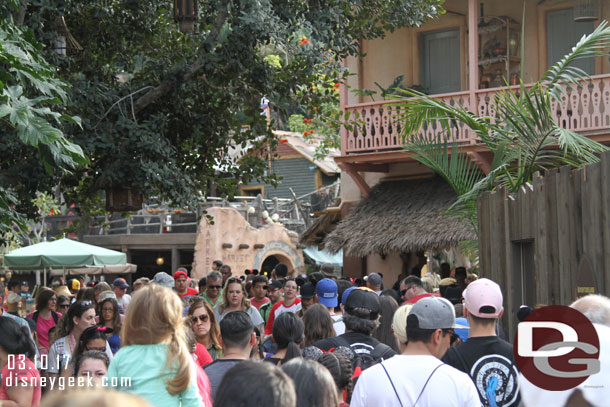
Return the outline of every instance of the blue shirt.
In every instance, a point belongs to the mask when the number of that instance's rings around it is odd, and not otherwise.
[[[166,382],[170,376],[170,372],[164,367],[168,353],[168,344],[155,344],[153,345],[131,345],[123,347],[116,353],[108,369],[108,383],[118,382],[117,389],[131,393],[141,397],[156,407],[199,407],[203,405],[196,383],[197,378],[196,367],[193,360],[190,385],[180,394],[172,395],[166,389]],[[131,380],[130,387],[124,383],[127,379]],[[114,382],[112,378],[117,378]]]

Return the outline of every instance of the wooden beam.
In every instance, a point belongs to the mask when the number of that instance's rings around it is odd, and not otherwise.
[[[356,163],[352,164],[347,164],[352,171],[365,172],[380,172],[387,173],[390,171],[389,164],[383,164],[363,163]]]
[[[477,111],[476,91],[478,88],[478,11],[477,7],[478,3],[477,0],[468,0],[468,47],[469,87],[470,108],[471,112],[476,113]]]
[[[487,175],[488,175],[491,169],[491,158],[486,155],[484,155],[478,152],[472,151],[468,151],[467,154],[472,160],[474,162],[479,166],[486,176]]]
[[[368,197],[370,194],[371,189],[359,172],[353,170],[346,166],[345,171],[346,173],[351,176],[354,181],[359,188],[361,192],[364,197]]]

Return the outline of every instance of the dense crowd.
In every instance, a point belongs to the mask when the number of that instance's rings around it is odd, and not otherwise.
[[[171,276],[163,272],[134,281],[132,287],[121,277],[111,284],[76,278],[37,289],[31,312],[26,312],[29,284],[12,279],[5,288],[0,282],[0,406],[186,406],[275,406],[282,407],[347,406],[473,406],[604,405],[609,389],[584,386],[568,392],[545,392],[528,382],[518,371],[512,348],[498,322],[504,313],[502,288],[494,282],[467,272],[465,268],[442,263],[439,274],[414,269],[409,276],[401,276],[391,288],[384,289],[382,274],[376,272],[357,280],[336,276],[332,266],[324,264],[319,272],[293,277],[285,264],[278,263],[269,277],[253,269],[236,278],[230,266],[215,260],[210,273],[199,281],[189,278],[187,270],[178,268]],[[601,370],[596,380],[602,383],[609,376],[606,343],[610,337],[610,298],[592,294],[571,304],[593,322],[602,343]],[[523,306],[517,314],[523,320],[532,309]]]

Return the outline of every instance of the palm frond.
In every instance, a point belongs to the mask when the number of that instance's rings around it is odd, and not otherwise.
[[[570,90],[572,85],[578,85],[578,81],[589,78],[589,75],[581,69],[570,65],[576,60],[598,56],[606,55],[604,49],[610,47],[610,28],[606,21],[602,21],[596,29],[590,34],[584,35],[576,45],[572,48],[571,52],[567,54],[547,70],[541,79],[545,84],[551,97],[559,101],[564,90],[564,85]]]

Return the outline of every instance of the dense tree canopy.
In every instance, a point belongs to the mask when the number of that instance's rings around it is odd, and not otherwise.
[[[0,171],[12,173],[11,183],[1,185],[7,188],[20,183],[28,186],[19,191],[22,202],[29,202],[35,191],[58,185],[83,199],[97,191],[115,186],[129,186],[140,190],[147,196],[156,195],[179,204],[187,204],[213,181],[220,193],[227,192],[238,182],[265,176],[265,161],[252,155],[235,163],[228,153],[229,145],[256,140],[261,149],[273,142],[259,108],[260,98],[267,94],[275,109],[272,117],[286,119],[300,105],[303,113],[336,99],[334,86],[312,92],[305,85],[318,82],[321,76],[329,83],[341,83],[346,74],[339,63],[344,56],[358,54],[360,38],[375,38],[400,27],[420,24],[442,11],[439,0],[199,0],[199,19],[192,34],[182,34],[173,20],[172,2],[168,0],[39,0],[35,2],[13,0],[0,6],[0,15],[32,30],[37,40],[46,46],[43,56],[58,68],[58,76],[70,84],[60,112],[66,117],[79,116],[82,123],[63,121],[58,124],[70,140],[82,147],[89,163],[70,173],[57,172],[51,177],[40,177],[43,163],[20,145],[4,144]],[[0,132],[12,135],[12,126],[0,122]],[[221,180],[214,177],[220,167],[231,176]],[[67,44],[64,57],[56,53],[58,44]]]

